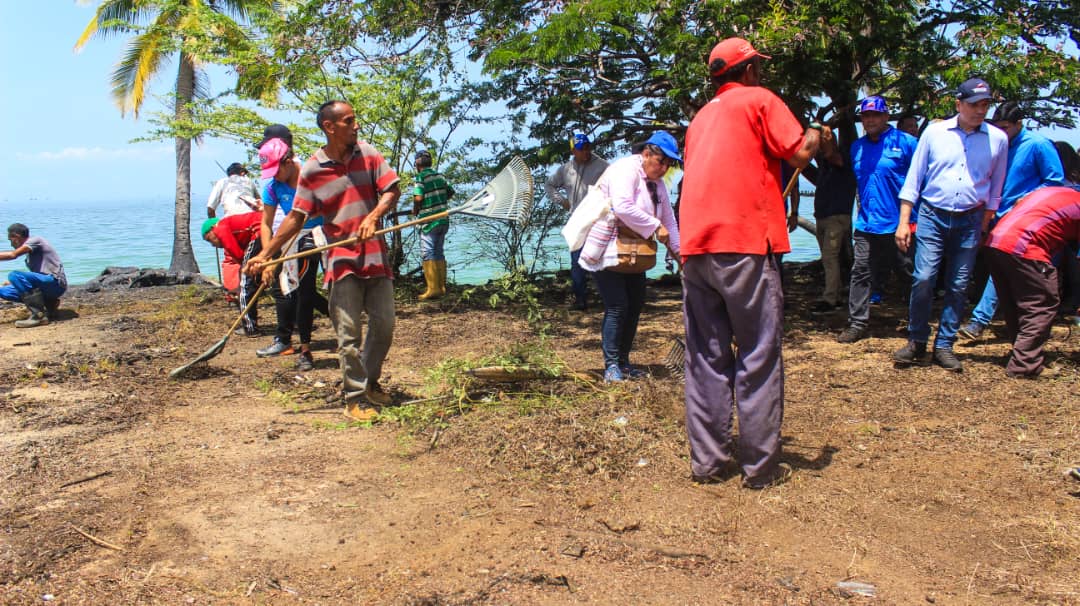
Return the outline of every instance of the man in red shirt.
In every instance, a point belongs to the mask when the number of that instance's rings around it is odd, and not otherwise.
[[[225,249],[226,260],[241,268],[244,262],[257,254],[261,249],[260,232],[261,210],[248,213],[232,214],[222,219],[212,217],[204,221],[201,231],[204,239],[215,247]],[[239,295],[238,304],[241,310],[246,308],[257,287],[258,281],[246,275],[240,274],[238,290]],[[242,320],[243,331],[246,336],[254,337],[260,334],[257,324],[258,314],[257,305],[253,305]]]
[[[744,486],[759,489],[784,481],[790,474],[790,468],[779,463],[784,380],[781,353],[783,297],[776,255],[790,251],[781,180],[781,161],[801,169],[817,152],[822,136],[831,136],[827,129],[804,129],[779,97],[759,85],[763,58],[746,39],[729,38],[714,46],[707,66],[718,92],[696,115],[687,130],[685,171],[680,202],[680,224],[684,233],[681,248],[684,264],[684,316],[686,335],[686,423],[691,446],[693,479],[705,483],[728,475],[736,457],[744,475]],[[737,456],[730,446],[733,402],[737,404],[740,428]]]
[[[378,407],[388,405],[392,398],[378,385],[383,363],[391,345],[395,316],[392,276],[385,240],[374,237],[381,217],[393,209],[400,195],[399,178],[378,151],[368,143],[357,141],[358,124],[352,107],[344,101],[329,101],[318,108],[317,121],[328,143],[304,163],[291,210],[266,248],[250,261],[244,271],[253,274],[263,273],[263,280],[273,279],[273,267],[263,271],[262,265],[276,254],[301,228],[308,217],[324,217],[323,231],[329,244],[359,237],[360,243],[330,248],[325,265],[325,279],[330,288],[329,311],[337,335],[346,415],[355,420],[370,421],[378,415]],[[367,337],[363,340],[360,317],[367,314]]]
[[[1051,259],[1070,242],[1080,241],[1080,192],[1068,187],[1044,187],[1025,196],[1000,220],[989,236],[986,244],[990,271],[998,292],[999,306],[1005,318],[1008,339],[1014,343],[1006,368],[1007,376],[1015,378],[1032,378],[1049,375],[1056,371],[1046,368],[1042,351],[1060,303],[1057,272]]]

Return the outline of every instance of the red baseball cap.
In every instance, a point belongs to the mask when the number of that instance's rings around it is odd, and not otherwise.
[[[712,66],[718,59],[723,61],[723,66],[710,74],[715,76],[723,74],[731,67],[754,57],[761,57],[767,60],[772,58],[759,52],[746,40],[741,38],[734,37],[723,40],[714,46],[709,56],[708,65]]]

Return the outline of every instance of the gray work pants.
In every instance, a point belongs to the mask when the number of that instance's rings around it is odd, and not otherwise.
[[[332,283],[329,299],[330,316],[337,336],[339,360],[343,376],[343,391],[345,403],[360,401],[370,381],[377,382],[381,375],[382,366],[391,345],[395,320],[393,282],[387,278],[359,278],[353,275],[349,275]],[[361,316],[367,314],[367,338],[363,339]]]
[[[784,378],[782,358],[783,296],[776,258],[771,255],[707,254],[689,256],[684,265],[684,318],[686,334],[686,423],[691,449],[692,474],[699,476],[718,474],[734,460],[731,444],[734,405],[739,419],[737,459],[748,481],[771,477],[775,473],[781,449],[780,433],[783,414]],[[733,336],[737,343],[737,354],[733,346]]]

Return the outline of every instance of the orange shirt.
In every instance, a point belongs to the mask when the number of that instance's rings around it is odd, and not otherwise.
[[[687,130],[684,176],[680,198],[681,255],[686,256],[716,253],[766,254],[790,252],[781,179],[781,161],[791,157],[803,146],[804,132],[798,121],[780,98],[765,88],[728,83],[718,89],[716,96],[697,113]]]

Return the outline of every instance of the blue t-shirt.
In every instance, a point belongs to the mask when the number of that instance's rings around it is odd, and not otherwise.
[[[266,185],[262,196],[264,204],[277,207],[272,227],[275,233],[286,215],[291,211],[296,190],[286,183],[271,179]],[[323,225],[324,220],[321,215],[306,221],[303,228],[308,229]]]
[[[1007,171],[1002,193],[1002,199],[997,212],[998,219],[1007,212],[1024,196],[1039,188],[1047,186],[1060,186],[1064,184],[1064,172],[1060,158],[1052,142],[1041,135],[1029,131],[1022,127],[1020,131],[1009,143]]]
[[[880,234],[895,233],[899,220],[899,192],[903,186],[918,139],[890,126],[874,142],[865,135],[854,142],[850,151],[852,167],[857,180],[860,203],[854,229],[865,233]],[[916,217],[913,211],[912,220]]]

